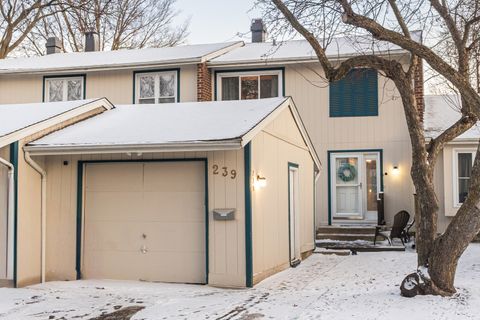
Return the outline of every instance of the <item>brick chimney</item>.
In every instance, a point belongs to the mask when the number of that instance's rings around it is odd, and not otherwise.
[[[425,105],[424,100],[424,85],[423,64],[423,60],[419,58],[417,66],[414,71],[414,90],[418,113],[420,120],[423,124],[424,120]]]
[[[253,19],[252,22],[251,26],[252,40],[253,43],[264,42],[265,42],[267,34],[267,31],[262,19]]]
[[[212,101],[212,74],[206,63],[201,63],[197,65],[197,101]]]
[[[46,54],[48,55],[62,52],[62,45],[60,39],[56,37],[51,37],[47,39],[46,44]]]

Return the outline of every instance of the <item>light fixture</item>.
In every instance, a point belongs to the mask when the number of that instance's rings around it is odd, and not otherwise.
[[[400,171],[399,172],[399,167],[398,165],[394,165],[393,167],[392,174],[396,176],[397,175],[399,175]]]
[[[257,176],[254,179],[254,189],[256,190],[264,188],[267,186],[267,182],[266,178],[259,175],[255,175]]]

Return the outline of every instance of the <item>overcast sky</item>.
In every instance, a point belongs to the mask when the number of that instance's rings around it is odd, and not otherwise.
[[[253,18],[262,17],[258,10],[251,11],[255,0],[177,0],[177,8],[182,11],[181,15],[177,18],[181,21],[190,18],[190,34],[186,41],[190,44],[221,42],[243,39],[244,40],[250,40],[250,23]],[[243,38],[237,37],[237,33],[244,34]]]

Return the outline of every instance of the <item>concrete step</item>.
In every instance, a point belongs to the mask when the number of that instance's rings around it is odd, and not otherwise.
[[[375,233],[361,234],[339,233],[317,233],[317,237],[316,235],[317,240],[327,240],[348,241],[363,240],[368,241],[374,241]]]
[[[322,248],[318,248],[313,252],[316,254],[329,255],[348,256],[351,254],[351,250],[347,249],[330,249]]]
[[[375,227],[353,226],[323,226],[318,228],[317,229],[317,233],[326,234],[375,234]]]

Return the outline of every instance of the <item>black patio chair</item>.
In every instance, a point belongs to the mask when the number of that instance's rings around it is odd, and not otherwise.
[[[382,230],[382,226],[377,226],[376,229],[374,241],[374,245],[376,244],[376,240],[379,235],[385,237],[388,241],[390,245],[394,245],[392,243],[392,239],[396,238],[400,239],[403,245],[405,245],[405,243],[409,238],[407,229],[407,225],[410,218],[410,214],[407,211],[403,210],[399,212],[394,216],[394,221],[393,225],[390,230]]]

